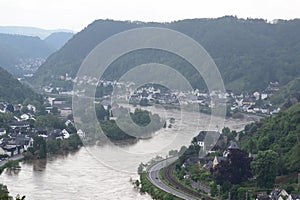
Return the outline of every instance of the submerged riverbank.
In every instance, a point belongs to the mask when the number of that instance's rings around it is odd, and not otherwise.
[[[184,145],[188,145],[192,137],[199,133],[200,130],[205,130],[210,119],[208,115],[200,115],[200,119],[199,123],[195,123],[192,119],[199,118],[199,113],[183,113],[185,115],[190,117],[188,119],[181,121],[182,116],[181,111],[175,110],[171,110],[165,115],[164,110],[156,109],[151,111],[161,116],[167,116],[164,119],[175,118],[175,124],[172,128],[160,129],[151,139],[143,140],[139,140],[131,144],[107,144],[92,146],[85,146],[81,148],[76,152],[71,152],[66,155],[59,155],[51,156],[46,160],[37,160],[30,163],[24,162],[20,163],[21,169],[17,174],[2,173],[0,183],[7,185],[12,196],[19,194],[25,195],[29,200],[52,199],[97,199],[108,200],[112,199],[133,200],[150,200],[152,199],[148,194],[142,195],[133,188],[129,179],[138,179],[137,168],[141,162],[145,163],[149,161],[149,152],[154,158],[157,154],[165,157],[168,153],[170,149],[177,149]],[[246,118],[242,120],[226,119],[224,124],[231,129],[242,129],[246,123],[253,121]],[[130,156],[124,158],[123,153]]]

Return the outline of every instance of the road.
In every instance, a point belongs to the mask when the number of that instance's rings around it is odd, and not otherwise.
[[[25,157],[21,154],[17,154],[19,155],[16,155],[7,159],[8,160],[0,161],[0,167],[4,166],[9,160],[19,160]]]
[[[149,181],[157,187],[166,192],[185,200],[198,200],[195,198],[191,197],[176,190],[163,183],[159,176],[159,170],[171,164],[177,160],[179,158],[177,157],[173,157],[162,161],[156,164],[151,167],[150,168],[147,173],[147,178],[148,176]]]

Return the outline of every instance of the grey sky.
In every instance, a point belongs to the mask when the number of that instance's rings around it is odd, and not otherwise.
[[[220,17],[226,15],[236,15],[241,18],[245,18],[249,17],[256,18],[262,18],[270,20],[277,19],[289,19],[300,18],[300,0],[150,0],[58,0],[0,0],[0,26],[13,25],[39,27],[49,29],[66,28],[78,31],[82,29],[96,19],[134,20],[145,21],[157,21],[162,22],[190,18],[211,18]]]

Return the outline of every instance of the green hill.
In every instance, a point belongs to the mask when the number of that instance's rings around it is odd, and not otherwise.
[[[153,26],[168,28],[179,31],[191,37],[200,43],[210,54],[218,66],[227,88],[239,92],[243,91],[245,92],[265,89],[270,81],[279,81],[281,85],[284,85],[296,77],[300,75],[300,59],[299,55],[300,51],[300,20],[293,20],[287,21],[279,20],[276,24],[272,24],[260,19],[249,19],[245,20],[228,16],[216,19],[193,19],[171,22],[173,23],[151,23],[120,21],[106,20],[99,20],[95,21],[73,37],[62,49],[51,55],[35,74],[32,82],[37,85],[54,82],[56,77],[67,73],[74,77],[81,63],[85,57],[96,45],[110,36],[119,32],[138,27]],[[131,53],[119,63],[116,61],[114,70],[107,71],[106,76],[110,78],[118,77],[122,73],[131,67],[144,62],[154,60],[158,60],[170,64],[175,68],[179,68],[187,74],[194,87],[204,88],[203,81],[198,79],[194,74],[191,67],[186,63],[176,57],[166,60],[163,55],[148,51]]]
[[[276,117],[266,118],[260,121],[246,126],[244,132],[240,136],[242,147],[249,152],[256,153],[259,151],[273,150],[279,155],[278,168],[278,175],[290,174],[292,173],[299,172],[300,166],[300,103],[294,105],[288,109],[284,111],[279,113]]]
[[[25,99],[29,99],[33,100],[39,98],[38,96],[33,90],[26,86],[21,84],[21,83],[5,70],[4,69],[0,67],[0,100],[2,101],[6,101],[10,103],[22,103]]]
[[[272,103],[279,105],[280,104],[285,104],[282,106],[286,107],[290,107],[293,104],[300,102],[300,77],[297,77],[291,81],[282,88],[274,95],[271,98]]]
[[[41,39],[37,37],[26,36],[18,35],[0,34],[0,65],[15,76],[18,76],[22,74],[22,69],[16,67],[16,65],[22,64],[30,59],[40,58],[44,58],[44,59],[54,51],[54,49]]]

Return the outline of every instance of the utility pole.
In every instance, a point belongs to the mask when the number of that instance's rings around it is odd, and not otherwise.
[[[229,195],[228,200],[231,200],[231,193],[229,191]]]
[[[246,200],[248,200],[248,190],[246,193]]]

